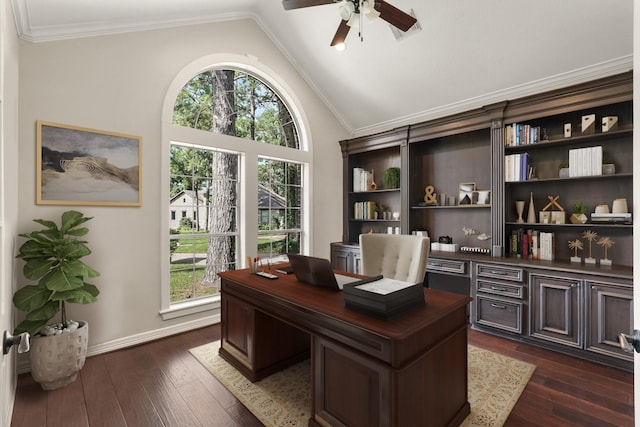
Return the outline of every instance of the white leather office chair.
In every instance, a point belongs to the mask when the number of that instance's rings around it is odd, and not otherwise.
[[[376,234],[362,234],[359,238],[361,257],[361,274],[368,276],[382,275],[385,277],[415,283],[422,283],[424,279],[431,240],[427,237],[410,235]]]

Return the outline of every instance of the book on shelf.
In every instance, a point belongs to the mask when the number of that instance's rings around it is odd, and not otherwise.
[[[510,182],[527,181],[532,175],[532,169],[531,160],[529,154],[525,152],[525,153],[510,154],[505,156],[505,181]]]
[[[588,147],[569,150],[569,176],[574,177],[593,176],[602,175],[602,165],[603,153],[602,146],[594,146],[592,147]]]
[[[358,219],[365,220],[375,219],[376,205],[376,201],[364,201],[360,202],[354,202],[354,219]]]
[[[627,224],[632,222],[632,213],[592,213],[591,216],[591,222],[612,223],[627,223]]]
[[[510,253],[512,257],[517,258],[536,260],[553,260],[555,257],[555,235],[551,232],[540,232],[536,230],[527,230],[521,228],[512,230],[511,235]]]
[[[536,144],[541,140],[541,128],[538,126],[532,126],[528,124],[513,123],[509,125],[505,126],[505,146],[512,147],[516,146]]]
[[[540,232],[539,235],[540,240],[539,255],[539,260],[546,260],[553,261],[555,257],[555,236],[553,232]]]
[[[370,190],[370,186],[373,181],[373,176],[372,172],[356,166],[353,170],[353,192],[362,192]]]

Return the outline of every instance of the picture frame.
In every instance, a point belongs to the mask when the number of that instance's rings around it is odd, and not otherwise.
[[[472,200],[474,204],[481,205],[490,205],[491,203],[491,190],[474,190]]]
[[[40,205],[85,205],[108,206],[141,206],[142,202],[141,180],[142,138],[138,136],[81,127],[38,120],[36,124],[37,141],[36,178],[36,203]]]
[[[473,205],[473,193],[476,189],[476,182],[468,182],[466,183],[459,183],[459,191],[458,204],[459,206],[466,205]]]

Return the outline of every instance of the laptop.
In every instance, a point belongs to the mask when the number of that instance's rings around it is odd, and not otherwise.
[[[363,282],[363,280],[357,278],[339,274],[335,274],[331,265],[330,261],[326,259],[296,254],[287,254],[297,280],[312,285],[337,290],[342,290],[344,285],[348,283],[359,282]],[[370,281],[376,278],[364,279],[364,281]]]

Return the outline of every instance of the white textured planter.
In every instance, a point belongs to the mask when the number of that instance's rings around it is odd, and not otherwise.
[[[59,335],[33,337],[31,341],[30,356],[31,374],[44,390],[54,390],[65,386],[75,381],[78,373],[85,363],[88,343],[88,323],[84,321],[79,321],[80,327],[75,331]]]

